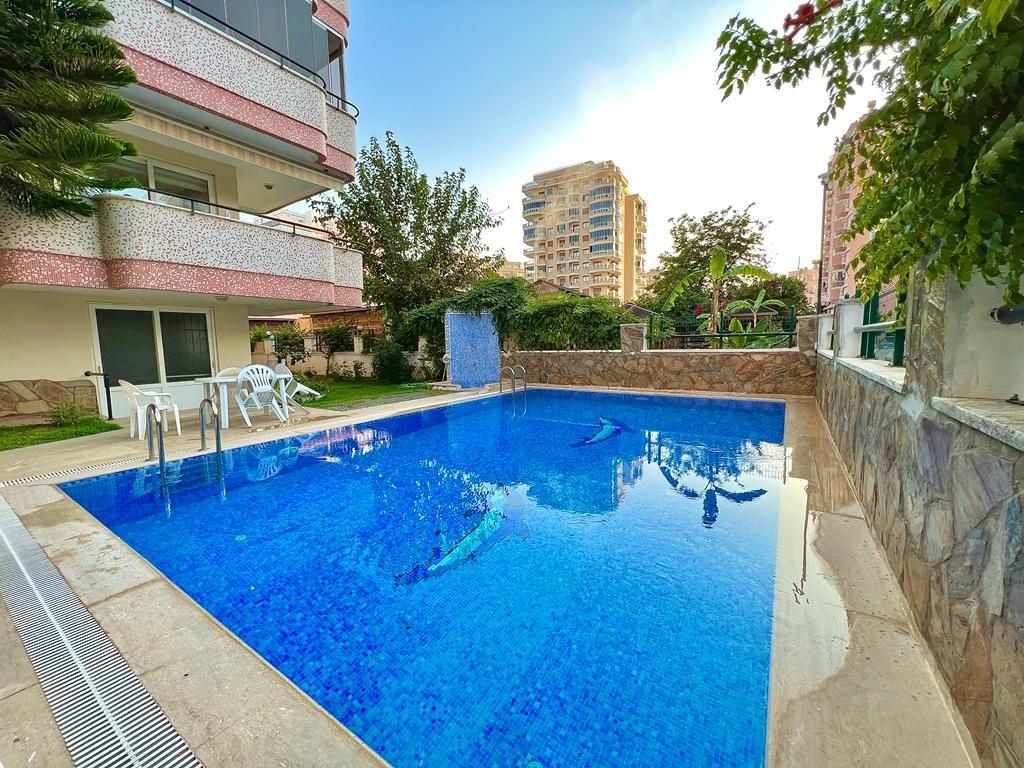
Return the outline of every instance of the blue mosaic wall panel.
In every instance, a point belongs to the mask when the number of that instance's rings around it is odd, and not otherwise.
[[[499,381],[500,353],[499,338],[490,313],[475,314],[471,313],[447,312],[445,318],[446,353],[449,357],[450,381],[465,388],[478,387]]]

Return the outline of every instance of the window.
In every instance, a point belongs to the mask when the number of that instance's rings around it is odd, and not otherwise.
[[[123,157],[103,168],[99,173],[102,178],[134,177],[139,183],[139,187],[121,190],[120,194],[131,197],[186,208],[192,208],[192,199],[209,203],[215,202],[213,176],[158,161],[135,157]],[[213,206],[197,204],[195,210],[210,213]]]
[[[102,370],[109,374],[112,386],[121,379],[139,385],[185,381],[212,375],[212,352],[209,313],[205,310],[96,307],[94,311],[97,346]]]
[[[577,234],[573,234],[568,236],[568,243],[571,247],[571,245],[579,245],[580,241],[580,236]]]

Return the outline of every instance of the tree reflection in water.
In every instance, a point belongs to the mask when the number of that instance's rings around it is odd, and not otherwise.
[[[722,485],[730,483],[742,489],[746,488],[739,478],[748,478],[756,471],[757,463],[752,460],[751,453],[760,453],[759,445],[746,441],[741,441],[730,444],[711,446],[679,443],[668,437],[655,433],[648,433],[647,457],[649,462],[656,463],[665,479],[676,492],[690,499],[703,499],[702,524],[708,528],[714,527],[719,515],[719,499],[724,499],[738,505],[750,502],[766,494],[766,489],[729,490]],[[694,475],[706,481],[703,488],[696,489],[682,482],[683,475]]]

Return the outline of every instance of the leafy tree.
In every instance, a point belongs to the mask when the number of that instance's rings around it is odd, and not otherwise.
[[[61,215],[89,216],[94,209],[86,197],[91,191],[117,189],[138,184],[131,178],[104,179],[97,176],[103,166],[135,151],[132,145],[107,134],[101,126],[130,117],[132,107],[110,88],[132,84],[136,79],[117,43],[99,31],[114,18],[100,0],[6,0],[0,4],[0,200],[21,212],[46,217]]]
[[[326,372],[329,376],[332,371],[332,358],[337,353],[353,349],[353,329],[345,323],[332,323],[318,330],[315,334],[319,340],[320,347],[326,359]]]
[[[710,258],[706,266],[695,269],[681,278],[677,284],[669,289],[662,305],[662,312],[671,310],[679,294],[686,290],[688,286],[698,282],[706,282],[710,285],[711,303],[708,317],[707,332],[718,333],[723,288],[729,283],[743,277],[750,277],[764,280],[771,277],[771,272],[757,265],[734,262],[730,267],[728,254],[724,248],[716,246],[711,249]]]
[[[305,345],[305,333],[292,323],[283,323],[273,329],[272,335],[274,342],[275,353],[280,360],[285,361],[287,365],[292,366],[307,359],[310,354]]]
[[[382,144],[375,138],[360,152],[355,181],[342,189],[336,198],[322,197],[311,202],[319,220],[339,238],[363,252],[365,300],[382,308],[388,322],[394,324],[404,311],[455,293],[503,260],[501,254],[488,254],[482,238],[483,232],[501,223],[474,185],[466,188],[466,171],[444,172],[432,182],[420,170],[410,147],[401,148],[390,131]]]
[[[672,252],[661,256],[661,276],[651,288],[650,293],[657,297],[659,305],[664,303],[670,292],[675,289],[683,278],[698,270],[707,268],[709,255],[714,247],[722,248],[726,255],[726,268],[741,263],[767,268],[767,258],[763,248],[764,232],[768,224],[755,218],[751,213],[752,204],[740,211],[731,207],[709,212],[700,217],[684,214],[671,220]],[[710,296],[711,286],[707,281],[689,284],[689,290],[698,304],[702,298]],[[676,301],[684,297],[677,294]]]
[[[828,123],[868,78],[887,93],[884,103],[864,118],[859,129],[844,142],[833,176],[841,182],[860,180],[861,188],[849,234],[873,233],[854,261],[859,286],[866,295],[877,292],[884,283],[899,283],[919,268],[928,280],[950,273],[963,284],[976,274],[1005,289],[1004,298],[1011,305],[1024,301],[1021,284],[1024,267],[1024,111],[1024,6],[1020,0],[858,0],[817,12],[803,30],[787,35],[763,28],[749,18],[734,17],[719,38],[719,83],[726,98],[760,76],[777,89],[823,75],[827,85],[827,99],[818,123]]]

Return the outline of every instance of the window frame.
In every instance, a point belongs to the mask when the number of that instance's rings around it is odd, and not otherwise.
[[[206,307],[142,304],[137,305],[90,302],[88,306],[90,321],[93,350],[93,357],[97,370],[104,371],[101,351],[96,310],[147,311],[152,315],[158,379],[156,382],[130,382],[138,386],[152,386],[173,387],[187,385],[196,385],[194,379],[168,381],[164,355],[162,329],[160,322],[160,312],[205,314],[209,352],[210,376],[214,375],[218,369],[217,361],[216,332],[213,309]],[[120,385],[115,381],[110,383],[111,390],[121,391]]]

